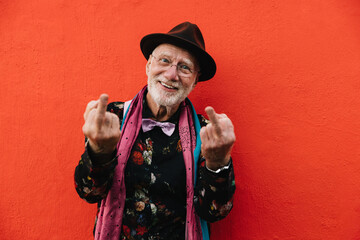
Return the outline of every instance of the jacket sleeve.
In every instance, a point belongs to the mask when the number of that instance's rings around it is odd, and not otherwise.
[[[75,188],[79,196],[83,199],[89,203],[95,203],[101,201],[107,194],[112,185],[112,183],[114,172],[117,162],[116,149],[109,160],[105,161],[98,156],[96,158],[87,144],[85,144],[85,150],[81,157],[79,162],[75,169],[74,179],[75,183]],[[122,122],[123,112],[123,108],[124,104],[121,102],[113,102],[108,105],[107,111],[111,112],[117,115]]]
[[[195,209],[199,217],[209,222],[214,222],[222,219],[227,216],[230,212],[232,208],[233,204],[233,197],[235,190],[235,179],[233,165],[231,159],[229,164],[229,168],[218,173],[214,173],[208,170],[205,165],[205,159],[201,154],[199,163],[195,189],[194,190],[194,203]],[[207,120],[202,116],[199,117],[202,126],[205,126],[207,124]]]

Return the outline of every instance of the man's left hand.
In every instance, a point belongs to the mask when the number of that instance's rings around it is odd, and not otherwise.
[[[226,114],[217,114],[212,107],[206,107],[205,110],[209,118],[210,122],[207,126],[203,127],[200,132],[200,136],[202,143],[201,149],[202,153],[206,160],[206,166],[212,170],[216,170],[223,166],[227,165],[229,163],[230,159],[231,150],[234,144],[236,138],[234,131],[234,127],[231,121]]]

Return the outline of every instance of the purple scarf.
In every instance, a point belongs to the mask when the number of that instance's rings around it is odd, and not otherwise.
[[[124,172],[126,164],[141,127],[142,121],[142,113],[144,93],[147,87],[145,86],[132,101],[124,120],[122,130],[122,136],[117,146],[118,164],[115,169],[114,175],[113,184],[105,199],[103,199],[98,215],[98,219],[95,232],[95,240],[119,240],[121,231],[123,214],[126,196],[126,191],[124,177]],[[186,171],[187,198],[186,227],[186,240],[202,240],[202,233],[200,225],[199,217],[195,214],[195,210],[193,205],[194,189],[194,158],[193,153],[196,143],[196,136],[191,111],[191,106],[184,100],[180,106],[179,132],[182,148]]]

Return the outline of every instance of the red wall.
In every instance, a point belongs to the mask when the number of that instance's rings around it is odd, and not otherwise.
[[[152,32],[164,32],[184,20],[196,22],[203,31],[208,50],[218,62],[218,72],[213,80],[198,85],[190,97],[201,114],[205,106],[212,105],[216,110],[227,113],[235,124],[237,139],[233,152],[237,184],[234,209],[228,218],[213,225],[212,239],[275,240],[360,240],[360,234],[360,29],[360,1],[354,0],[252,1],[214,0],[154,1],[136,0],[82,0],[78,1],[62,0],[0,0],[0,148],[1,156],[0,179],[0,239],[91,239],[96,206],[87,204],[78,197],[73,186],[73,171],[83,150],[82,115],[87,102],[105,91],[112,100],[128,100],[146,83],[145,62],[139,48],[140,37]]]

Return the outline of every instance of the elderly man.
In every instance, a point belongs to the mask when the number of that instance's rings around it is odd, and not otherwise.
[[[95,239],[194,239],[209,239],[208,222],[220,220],[228,214],[232,207],[232,199],[235,189],[234,174],[230,153],[235,140],[234,128],[230,119],[224,114],[217,114],[212,107],[205,108],[209,121],[197,114],[187,97],[199,81],[205,81],[212,78],[216,71],[216,65],[212,57],[206,52],[203,37],[198,27],[194,24],[186,22],[176,26],[166,34],[149,34],[141,40],[141,50],[147,60],[146,69],[148,84],[131,101],[107,103],[109,97],[103,93],[98,100],[89,102],[84,114],[85,123],[83,129],[86,140],[85,151],[75,171],[75,179],[76,189],[80,197],[91,203],[99,203],[97,218],[94,230]]]

